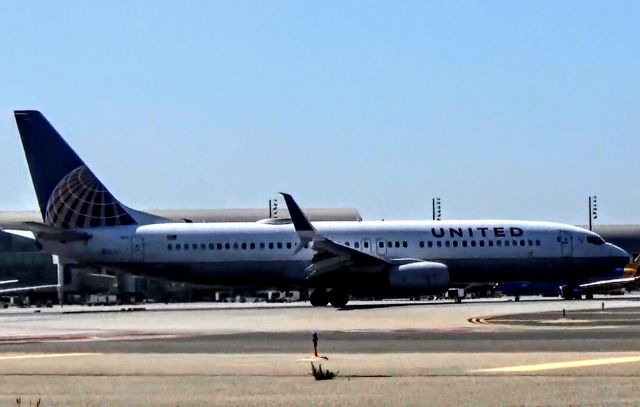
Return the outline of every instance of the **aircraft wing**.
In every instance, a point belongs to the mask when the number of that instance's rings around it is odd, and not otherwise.
[[[58,285],[41,285],[39,286],[19,287],[4,289],[0,289],[0,295],[4,295],[21,294],[31,292],[50,291],[57,290]]]
[[[589,283],[581,284],[579,288],[600,292],[605,292],[624,288],[628,290],[636,288],[640,283],[640,275],[638,275],[638,270],[640,266],[640,255],[635,260],[625,267],[623,273],[624,277],[613,279],[602,280]]]
[[[15,279],[13,280],[8,280],[0,281],[0,285],[4,285],[9,284],[16,283],[20,280]]]
[[[635,288],[640,282],[640,277],[631,277],[627,278],[623,278],[599,281],[583,284],[580,285],[580,288],[587,289],[593,291],[600,292],[604,292],[622,289],[623,288],[629,290]]]
[[[313,256],[312,265],[306,270],[311,271],[307,278],[313,278],[346,268],[353,272],[370,273],[375,273],[380,272],[388,268],[392,263],[387,260],[372,254],[362,252],[355,249],[335,242],[318,233],[290,194],[281,193],[285,200],[293,223],[300,240],[298,251],[304,246],[311,244],[311,248],[317,253]]]

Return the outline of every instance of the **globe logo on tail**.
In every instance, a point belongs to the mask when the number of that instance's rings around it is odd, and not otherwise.
[[[125,209],[86,166],[82,165],[69,173],[59,182],[50,197],[47,204],[45,222],[51,226],[65,229],[88,228],[108,226],[131,225],[136,224],[135,220],[129,215]]]

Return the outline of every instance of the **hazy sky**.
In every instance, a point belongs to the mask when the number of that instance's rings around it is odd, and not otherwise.
[[[588,194],[599,195],[601,223],[640,222],[640,2],[538,1],[525,2],[375,1],[152,1],[100,2],[72,1],[2,1],[0,10],[0,209],[33,209],[37,206],[12,114],[13,109],[40,109],[116,196],[127,205],[139,208],[263,207],[280,190],[291,192],[304,207],[347,206],[359,208],[365,218],[431,218],[431,197],[442,196],[444,218],[511,218],[586,223]]]

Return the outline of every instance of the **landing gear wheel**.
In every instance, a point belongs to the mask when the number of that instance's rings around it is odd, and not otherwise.
[[[349,300],[349,294],[345,291],[336,289],[332,289],[329,293],[329,301],[334,308],[344,308]]]
[[[314,307],[325,307],[328,305],[329,301],[329,297],[325,289],[315,289],[311,294],[309,298],[310,303]]]

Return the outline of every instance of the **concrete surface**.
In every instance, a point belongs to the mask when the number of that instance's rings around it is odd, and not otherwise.
[[[16,397],[21,397],[23,406],[41,399],[43,406],[163,405],[372,405],[625,405],[638,403],[637,385],[640,374],[640,303],[632,296],[612,300],[576,301],[472,301],[464,304],[391,302],[355,304],[347,310],[317,309],[302,305],[198,305],[146,306],[147,310],[123,312],[116,308],[56,308],[38,313],[28,310],[0,310],[0,370],[0,405],[16,405]],[[340,374],[334,381],[316,381],[310,376],[311,330],[320,331],[320,352],[330,360],[314,362]]]

